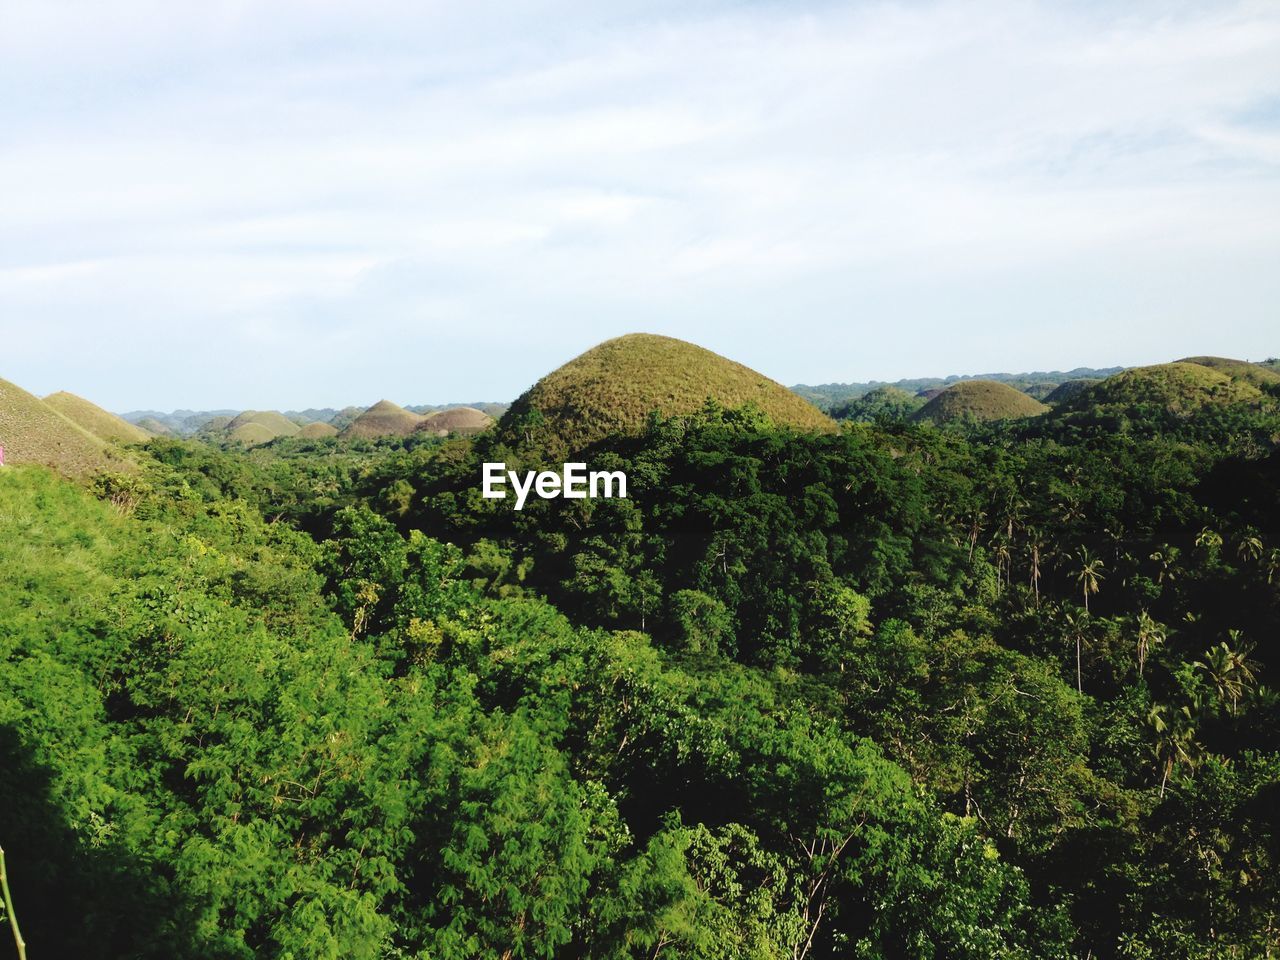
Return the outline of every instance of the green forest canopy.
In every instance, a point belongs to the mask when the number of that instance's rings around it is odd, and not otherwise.
[[[159,438],[135,450],[138,472],[103,470],[78,483],[34,466],[0,470],[0,835],[31,957],[476,957],[1257,958],[1280,952],[1280,721],[1275,624],[1280,622],[1280,414],[1268,386],[1211,405],[1134,404],[1126,386],[1101,407],[1002,423],[847,425],[840,433],[795,431],[750,406],[651,418],[639,432],[602,437],[585,451],[594,466],[628,471],[630,500],[531,502],[521,513],[477,495],[481,461],[540,456],[519,436],[361,440],[281,438],[251,450]]]

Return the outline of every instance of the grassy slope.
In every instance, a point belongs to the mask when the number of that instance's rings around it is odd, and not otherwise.
[[[1237,380],[1244,380],[1258,387],[1280,384],[1280,372],[1263,365],[1227,358],[1207,356],[1185,358],[1179,362],[1195,364],[1213,369]]]
[[[278,437],[270,428],[259,423],[248,421],[237,426],[228,433],[229,439],[250,446],[266,443]]]
[[[7,464],[44,464],[70,476],[81,476],[105,469],[120,469],[128,467],[130,462],[107,448],[106,444],[35,396],[7,381],[0,380],[0,445],[5,447]]]
[[[111,442],[128,443],[144,443],[152,436],[149,432],[72,393],[61,391],[44,397],[44,402],[81,427],[100,439]]]
[[[671,338],[635,333],[603,342],[543,378],[513,404],[501,423],[510,429],[521,416],[536,408],[551,422],[554,431],[573,450],[613,433],[639,431],[653,410],[669,416],[695,413],[711,398],[728,409],[754,402],[775,424],[822,432],[836,430],[835,423],[802,398],[759,373],[698,346]]]
[[[1008,385],[994,381],[973,380],[957,383],[932,399],[915,415],[917,420],[941,423],[969,417],[982,421],[1022,418],[1040,415],[1048,410],[1047,406]]]
[[[381,436],[407,436],[413,433],[423,418],[387,400],[381,400],[361,414],[342,431],[342,436],[352,438],[371,438]]]
[[[316,422],[312,422],[302,427],[298,434],[299,437],[305,439],[321,439],[337,436],[339,432],[337,428],[328,423]]]
[[[256,424],[271,432],[273,438],[279,436],[292,436],[298,434],[300,427],[283,415],[275,411],[244,411],[231,421],[227,429],[229,433],[233,433],[246,424]]]
[[[1111,377],[1083,391],[1064,405],[1064,409],[1076,410],[1091,407],[1127,407],[1156,404],[1173,413],[1190,413],[1212,404],[1255,403],[1264,398],[1260,390],[1245,380],[1237,380],[1212,368],[1189,362],[1177,362],[1130,369]]]

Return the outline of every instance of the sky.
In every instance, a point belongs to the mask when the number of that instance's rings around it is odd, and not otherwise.
[[[0,376],[39,394],[67,388],[112,409],[269,408],[510,400],[548,371],[604,338],[641,330],[698,342],[788,384],[1140,364],[1204,353],[1258,359],[1280,354],[1280,0],[1181,3],[976,0],[925,2],[492,2],[0,0]]]

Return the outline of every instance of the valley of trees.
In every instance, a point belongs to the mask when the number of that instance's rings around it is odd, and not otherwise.
[[[29,957],[42,958],[760,958],[1249,960],[1280,955],[1280,392],[1266,384],[1263,401],[1192,408],[1094,403],[1020,421],[915,423],[903,398],[886,394],[836,433],[777,427],[753,405],[650,419],[640,431],[595,440],[581,459],[629,475],[630,500],[530,501],[521,513],[478,493],[482,461],[532,469],[555,447],[550,421],[522,408],[492,431],[470,438],[279,439],[251,450],[162,437],[132,449],[140,469],[72,482],[36,466],[0,470],[0,836]]]

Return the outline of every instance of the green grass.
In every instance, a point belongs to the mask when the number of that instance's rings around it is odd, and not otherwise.
[[[84,476],[102,470],[132,469],[132,462],[117,452],[108,448],[107,444],[35,396],[7,381],[0,380],[0,446],[4,446],[7,464],[38,464],[48,466],[68,476]]]
[[[671,417],[696,413],[711,399],[728,409],[754,403],[774,424],[809,431],[832,432],[836,424],[810,403],[760,373],[693,344],[672,338],[646,334],[630,334],[601,343],[542,378],[513,404],[500,423],[502,429],[515,434],[522,419],[535,409],[547,419],[553,435],[573,451],[611,434],[640,432],[652,411]]]
[[[381,400],[358,416],[342,432],[342,436],[348,438],[372,438],[382,436],[410,436],[422,421],[422,417],[386,400]]]
[[[1031,417],[1045,413],[1050,408],[1005,383],[983,380],[969,380],[955,384],[933,398],[915,415],[915,419],[941,424],[957,420],[972,419],[980,421],[990,421]]]
[[[1195,364],[1213,369],[1237,380],[1244,380],[1256,386],[1261,387],[1280,384],[1280,372],[1267,366],[1234,359],[1208,356],[1189,357],[1179,362]]]
[[[62,391],[45,397],[44,402],[70,420],[101,440],[120,443],[144,443],[152,436],[149,432],[72,393]]]
[[[1210,367],[1190,362],[1176,362],[1126,370],[1086,389],[1063,405],[1063,410],[1081,410],[1091,408],[1133,408],[1156,405],[1174,414],[1189,414],[1215,404],[1256,403],[1264,399],[1261,391],[1247,380],[1237,379]]]

